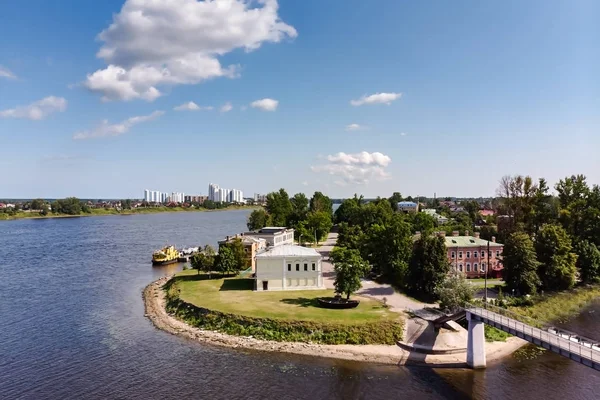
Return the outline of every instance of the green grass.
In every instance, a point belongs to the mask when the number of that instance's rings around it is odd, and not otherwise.
[[[214,330],[231,335],[250,336],[260,339],[280,341],[308,342],[326,344],[387,344],[392,345],[402,338],[404,320],[400,315],[389,311],[379,303],[371,300],[361,300],[361,304],[356,309],[340,310],[323,309],[316,306],[316,297],[333,295],[329,290],[306,291],[252,292],[252,280],[233,278],[208,280],[204,275],[197,276],[194,271],[184,271],[165,285],[167,304],[167,311],[189,324],[207,330]]]
[[[590,285],[567,291],[549,294],[533,297],[534,305],[525,307],[509,307],[509,310],[521,315],[529,317],[543,323],[560,322],[565,322],[570,318],[578,314],[593,301],[600,297],[600,285]]]
[[[496,341],[505,342],[508,337],[512,336],[510,334],[496,328],[488,325],[486,324],[484,327],[485,338],[487,342],[492,342]]]
[[[253,292],[253,279],[243,279],[233,278],[208,280],[205,275],[198,275],[196,270],[187,270],[177,275],[183,279],[178,282],[180,297],[183,301],[202,307],[221,312],[260,318],[273,318],[287,320],[298,320],[320,322],[331,322],[352,324],[356,323],[398,319],[399,314],[390,311],[377,301],[361,298],[359,306],[355,309],[339,310],[334,310],[317,307],[317,297],[333,297],[333,290],[324,290]]]

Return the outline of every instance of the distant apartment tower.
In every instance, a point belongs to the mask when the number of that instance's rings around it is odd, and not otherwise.
[[[229,190],[224,188],[219,188],[216,194],[215,202],[228,202],[229,200]]]
[[[211,183],[209,183],[208,194],[208,199],[214,202],[220,201],[218,199],[220,190],[219,185]]]
[[[150,190],[146,189],[145,191],[144,189],[144,200],[149,203],[161,203],[165,201],[166,199],[167,193],[163,193],[159,191]]]
[[[232,189],[230,192],[230,202],[241,203],[243,202],[243,192],[240,190],[236,189]]]
[[[184,193],[176,192],[172,192],[172,193],[169,199],[170,199],[171,202],[179,203],[183,203],[184,201],[185,196]]]
[[[266,203],[266,195],[262,194],[255,193],[254,196],[254,201],[260,203]]]

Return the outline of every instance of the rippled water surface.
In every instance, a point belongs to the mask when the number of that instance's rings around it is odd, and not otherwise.
[[[248,211],[234,211],[9,221],[0,223],[0,399],[127,398],[160,399],[432,399],[600,399],[600,374],[552,353],[525,360],[512,358],[482,371],[394,367],[345,362],[314,358],[224,349],[192,342],[157,330],[144,316],[141,292],[146,284],[182,267],[178,265],[153,268],[150,263],[151,251],[167,243],[188,246],[215,242],[221,237],[244,230]],[[568,325],[575,330],[593,337],[600,336],[600,305],[596,304]]]

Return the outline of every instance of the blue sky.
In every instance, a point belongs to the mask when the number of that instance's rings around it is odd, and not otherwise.
[[[302,1],[288,0],[257,2],[228,1],[230,9],[220,4],[196,4],[196,0],[176,0],[154,8],[151,0],[59,1],[32,0],[0,3],[0,167],[4,171],[0,186],[0,197],[141,197],[144,189],[206,194],[209,182],[243,190],[246,196],[285,187],[289,193],[323,191],[336,198],[362,193],[369,197],[400,191],[405,195],[492,196],[502,175],[527,174],[554,182],[567,175],[584,173],[591,183],[600,183],[600,54],[598,50],[600,3],[592,1],[419,2],[397,1]],[[209,109],[177,111],[173,108],[190,102]]]

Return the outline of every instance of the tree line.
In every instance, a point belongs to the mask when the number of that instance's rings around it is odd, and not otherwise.
[[[265,207],[253,211],[248,218],[247,226],[249,230],[258,230],[267,226],[273,226],[295,228],[295,239],[302,243],[307,242],[313,242],[318,243],[327,237],[333,225],[333,204],[329,197],[318,191],[309,199],[302,193],[298,193],[290,198],[287,192],[283,188],[278,191],[267,194]]]

